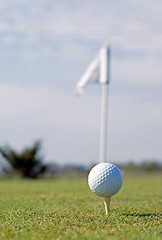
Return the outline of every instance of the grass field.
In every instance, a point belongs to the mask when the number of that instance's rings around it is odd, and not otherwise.
[[[59,239],[57,240],[66,239],[122,239],[126,240],[133,239],[158,239],[162,239],[162,230],[160,225],[161,217],[160,211],[162,195],[162,179],[159,174],[145,175],[124,176],[124,181],[121,191],[111,199],[111,211],[109,216],[106,216],[103,203],[101,199],[93,194],[89,189],[87,185],[87,178],[71,179],[22,180],[18,179],[0,179],[0,239],[26,240]]]

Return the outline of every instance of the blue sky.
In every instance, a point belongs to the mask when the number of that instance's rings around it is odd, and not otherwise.
[[[161,143],[162,139],[162,36],[162,2],[158,0],[153,1],[149,0],[125,0],[121,1],[99,0],[86,0],[81,1],[71,0],[31,0],[0,0],[0,134],[0,145],[9,144],[19,150],[40,137],[43,141],[43,149],[46,159],[61,162],[88,163],[99,160],[100,107],[101,86],[93,84],[88,86],[84,96],[76,98],[74,94],[76,85],[85,70],[102,45],[106,42],[110,43],[112,51],[111,56],[111,79],[108,116],[108,161],[126,161],[132,159],[139,161],[143,159],[162,159]]]

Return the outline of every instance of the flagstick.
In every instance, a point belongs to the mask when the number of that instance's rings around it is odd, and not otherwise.
[[[110,81],[110,47],[104,47],[100,52],[101,59],[100,76],[100,81],[102,84],[102,89],[101,108],[101,121],[100,140],[100,155],[99,162],[101,163],[106,162],[107,144],[107,121],[108,103],[108,85]]]
[[[101,125],[100,142],[100,163],[106,162],[107,148],[107,120],[108,102],[108,85],[107,83],[102,85],[102,92],[101,109]],[[104,203],[105,207],[106,214],[107,216],[110,210],[110,202],[111,198],[103,198]]]
[[[101,108],[101,122],[100,139],[100,163],[105,162],[106,162],[107,145],[107,119],[108,97],[108,84],[106,83],[104,84],[102,84],[102,91]]]
[[[107,44],[100,50],[99,54],[89,67],[88,69],[79,82],[77,86],[78,89],[81,90],[85,87],[88,82],[96,80],[98,75],[96,72],[98,73],[98,69],[99,71],[99,81],[102,85],[102,90],[101,111],[101,120],[100,141],[100,156],[99,162],[102,163],[106,162],[107,144],[107,123],[108,93],[108,88],[110,73],[110,48]],[[110,198],[103,198],[104,202],[106,211],[106,216],[109,212]]]
[[[106,61],[105,61],[103,66],[102,67],[102,78],[107,80],[106,81],[106,82],[102,84],[102,90],[101,107],[101,120],[100,145],[100,163],[102,163],[106,162],[107,154],[107,122],[108,104],[108,88],[110,73],[110,48],[108,48],[106,52]],[[106,214],[107,216],[110,210],[110,202],[111,198],[109,197],[107,198],[103,198],[104,203],[105,207]]]

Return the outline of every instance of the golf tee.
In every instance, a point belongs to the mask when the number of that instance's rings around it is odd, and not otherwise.
[[[107,216],[110,210],[110,202],[111,198],[110,197],[108,198],[103,198],[104,203],[105,207],[106,214]]]

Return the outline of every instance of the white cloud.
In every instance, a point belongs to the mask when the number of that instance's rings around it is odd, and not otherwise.
[[[161,78],[162,74],[162,30],[160,24],[162,20],[162,4],[160,0],[151,1],[141,0],[108,1],[104,0],[62,1],[42,0],[38,1],[28,0],[12,0],[2,0],[0,4],[1,18],[0,24],[1,42],[0,47],[1,57],[0,82],[8,81],[11,85],[1,85],[0,90],[1,127],[0,125],[1,143],[7,141],[16,147],[20,148],[38,137],[44,138],[48,158],[54,158],[72,161],[84,161],[98,158],[100,115],[100,98],[94,94],[88,94],[92,91],[87,89],[86,95],[82,99],[77,99],[65,90],[70,88],[74,89],[76,82],[99,48],[105,41],[109,41],[112,47],[111,76],[112,81],[110,94],[111,94],[109,115],[110,159],[119,160],[127,159],[131,157],[137,158],[148,157],[161,157],[161,149],[159,144],[161,140],[160,134],[161,130],[161,98],[160,91],[162,84]],[[41,84],[46,87],[31,87],[36,83]],[[133,95],[129,94],[129,89],[133,89]],[[17,86],[21,83],[29,87]],[[14,88],[12,83],[17,84]]]
[[[113,4],[108,1],[92,1],[83,1],[77,4],[73,2],[70,4],[64,1],[61,2],[57,1],[53,3],[50,1],[39,1],[39,5],[37,1],[18,1],[14,8],[13,4],[8,16],[3,18],[8,22],[10,22],[10,26],[9,30],[14,32],[19,32],[31,35],[47,34],[49,36],[57,37],[57,35],[67,35],[78,36],[86,38],[101,39],[118,36],[135,36],[152,34],[156,29],[161,18],[161,13],[159,10],[162,6],[161,2],[155,0],[153,5],[149,1],[141,3],[140,6],[135,7],[130,1],[126,0],[121,2],[117,1]],[[47,8],[48,5],[52,5],[50,7]]]
[[[77,152],[74,156],[69,150],[77,147],[79,143],[77,143],[76,138],[80,139],[83,136],[91,138],[91,133],[93,137],[96,133],[96,129],[98,128],[98,123],[99,119],[95,119],[99,110],[99,102],[98,98],[89,98],[85,97],[82,101],[74,96],[65,94],[49,88],[28,88],[5,86],[1,85],[0,91],[1,127],[0,125],[1,137],[0,141],[2,145],[5,141],[6,142],[19,149],[39,137],[45,139],[45,145],[47,152],[48,152],[47,157],[52,159],[57,158],[65,161],[70,158],[75,159]],[[65,150],[62,152],[62,144],[66,146],[63,147],[68,150],[65,155]],[[85,108],[87,103],[89,104],[89,108]],[[91,111],[88,111],[90,107]],[[46,145],[47,141],[48,145]]]
[[[3,21],[1,21],[0,24],[0,32],[6,31],[8,29],[8,25]]]
[[[128,96],[118,96],[110,98],[109,121],[109,157],[114,160],[117,159],[125,160],[134,159],[138,160],[152,158],[161,158],[160,141],[161,143],[162,138],[160,133],[162,129],[161,124],[162,119],[161,102],[155,95],[155,101],[151,101],[151,97],[147,97],[144,101],[138,94],[135,97],[130,95]],[[146,98],[144,90],[143,94]]]
[[[161,63],[162,63],[161,59],[150,57],[145,57],[147,58],[137,59],[131,59],[133,58],[127,59],[123,59],[122,61],[116,60],[112,61],[112,78],[114,82],[119,84],[124,83],[130,84],[133,85],[146,85],[144,86],[152,85],[157,86],[162,85],[162,79],[161,81],[162,72]]]
[[[83,1],[79,3],[73,2],[68,3],[64,1],[57,1],[53,2],[44,0],[40,1],[27,1],[16,1],[9,7],[10,1],[5,3],[6,14],[2,14],[2,22],[0,26],[0,30],[6,44],[13,44],[17,41],[21,43],[22,48],[21,52],[25,57],[28,56],[35,59],[45,55],[54,55],[59,54],[60,58],[64,58],[75,59],[83,57],[86,62],[86,56],[84,57],[84,52],[86,52],[91,42],[98,42],[98,46],[108,40],[113,48],[123,52],[123,56],[128,53],[134,57],[135,53],[137,58],[134,62],[130,63],[130,57],[123,61],[116,56],[114,59],[116,63],[125,68],[130,65],[135,67],[135,69],[139,69],[139,65],[144,65],[143,70],[141,67],[141,76],[148,78],[145,70],[152,67],[152,72],[157,75],[161,74],[160,65],[161,67],[162,43],[162,32],[160,24],[162,17],[160,9],[162,8],[161,2],[157,0],[152,5],[152,1],[145,1],[137,2],[125,0],[121,2],[117,0],[113,3],[109,1]],[[54,49],[48,43],[41,39],[57,40],[58,44],[58,50]],[[83,45],[78,39],[85,41]],[[144,57],[149,55],[150,59]],[[152,57],[156,57],[155,62]],[[131,67],[131,75],[133,68]]]
[[[100,109],[100,97],[88,94],[88,88],[86,94],[80,98],[67,94],[51,88],[28,88],[5,86],[1,85],[0,90],[0,94],[1,124],[0,128],[1,136],[0,143],[8,142],[13,147],[20,149],[38,138],[44,139],[44,149],[47,159],[56,159],[61,162],[71,161],[74,162],[82,162],[86,163],[94,159],[98,160],[99,146]],[[144,158],[161,158],[161,123],[162,119],[161,104],[158,98],[155,97],[154,101],[148,100],[144,92],[145,100],[139,95],[110,95],[109,111],[108,150],[109,159],[114,161],[117,160],[121,161],[133,158],[137,160]]]

